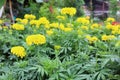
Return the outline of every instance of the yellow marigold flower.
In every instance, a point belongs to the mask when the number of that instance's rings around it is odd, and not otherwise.
[[[118,31],[120,30],[112,30],[112,32],[110,33],[114,34],[118,34]]]
[[[20,22],[25,25],[28,23],[28,19],[21,19]]]
[[[109,19],[108,17],[106,21],[109,22],[114,22],[116,20],[113,18],[109,17]]]
[[[61,9],[61,14],[67,14],[71,16],[75,15],[76,13],[76,8],[70,7],[66,7]]]
[[[59,45],[55,45],[54,48],[56,50],[58,50],[62,47]]]
[[[64,30],[65,26],[64,28],[64,24],[60,23],[59,28],[59,29]]]
[[[120,23],[118,26],[120,30]]]
[[[115,36],[113,35],[103,35],[102,38],[103,42],[104,41],[115,39]]]
[[[92,37],[88,35],[86,37],[90,43],[94,43],[94,42],[98,41],[98,38],[95,36]]]
[[[120,30],[118,30],[118,34],[120,34]]]
[[[91,41],[89,42],[93,42],[91,43],[98,41],[98,38],[94,36],[92,38],[91,36]]]
[[[107,35],[103,35],[102,38],[103,41],[107,41],[108,40],[108,36]]]
[[[84,25],[86,25],[90,23],[90,21],[84,17],[80,17],[76,19],[76,22],[80,23]]]
[[[25,14],[24,18],[27,19],[31,19],[29,20],[34,19],[37,17],[35,15],[31,14]]]
[[[59,24],[60,23],[54,23],[56,22],[52,23],[51,22],[50,27],[57,28],[58,28]]]
[[[37,45],[41,44],[39,45],[44,44],[46,43],[46,39],[44,35],[38,34],[34,35],[31,35],[26,38],[26,43],[29,45],[35,44]]]
[[[117,26],[113,26],[112,29],[114,31],[118,31],[119,29],[119,27]]]
[[[65,20],[65,16],[57,16],[56,18],[58,19]]]
[[[109,24],[110,25],[106,25],[107,30],[108,29],[112,29],[113,27],[113,25]]]
[[[3,22],[3,20],[0,20],[0,24],[4,23]]]
[[[63,29],[65,32],[69,32],[73,30],[73,28],[65,28]]]
[[[95,23],[91,25],[91,29],[98,28],[99,28],[99,24]]]
[[[24,30],[24,26],[25,25],[16,23],[12,25],[12,28],[16,30]]]
[[[52,35],[53,33],[53,31],[52,30],[48,30],[45,32],[49,35]]]
[[[93,41],[97,41],[98,39],[98,38],[94,36],[92,37]]]
[[[46,29],[49,29],[50,28],[50,24],[45,24],[47,25],[44,25]]]
[[[49,24],[49,19],[48,21],[46,17],[40,17],[42,18],[38,18],[40,19],[38,20],[40,24],[47,25],[45,24]]]
[[[82,29],[87,30],[88,30],[88,27],[86,26],[81,26]]]
[[[39,26],[41,23],[40,24],[38,20],[31,20],[30,23],[30,25],[34,25]]]
[[[19,18],[16,18],[16,21],[21,21],[23,19]]]
[[[17,56],[18,57],[22,58],[26,56],[26,53],[24,47],[20,46],[16,46],[11,48],[11,53]]]
[[[112,30],[114,31],[110,32],[113,34],[117,34],[117,31]]]

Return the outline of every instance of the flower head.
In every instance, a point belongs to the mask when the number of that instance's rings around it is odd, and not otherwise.
[[[113,35],[103,35],[102,38],[103,42],[104,41],[115,39],[115,36]]]
[[[67,14],[71,16],[75,15],[76,13],[76,8],[72,7],[66,7],[61,9],[61,14]]]
[[[26,53],[24,47],[20,46],[16,46],[11,48],[11,53],[17,56],[18,57],[22,58],[26,56]]]
[[[40,21],[38,22],[44,25],[49,24],[49,20],[45,17],[41,17],[41,19],[40,17],[38,21]]]
[[[93,43],[99,40],[98,39],[96,36],[94,36],[92,37],[88,35],[87,34],[86,39],[90,42],[88,43]]]
[[[34,44],[38,45],[41,44],[39,45],[44,44],[46,43],[46,39],[44,35],[38,34],[34,35],[27,36],[26,41],[27,44],[30,45]]]
[[[27,19],[31,19],[29,20],[34,19],[37,17],[35,15],[31,14],[25,14],[24,18]]]
[[[116,20],[113,18],[109,17],[109,19],[108,17],[106,21],[109,22],[114,22]]]
[[[24,26],[25,25],[16,23],[12,25],[12,28],[16,30],[24,30]]]
[[[25,25],[28,23],[28,19],[21,19],[20,22]]]
[[[99,24],[95,23],[93,25],[92,23],[91,29],[98,28],[99,28]]]
[[[76,22],[80,23],[84,25],[86,25],[90,23],[89,19],[87,19],[84,17],[78,17],[76,20]]]

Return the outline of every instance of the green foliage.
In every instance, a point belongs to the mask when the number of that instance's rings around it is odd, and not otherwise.
[[[5,3],[6,0],[2,0],[0,4],[0,10],[1,8]]]
[[[76,20],[76,17],[72,16],[72,17],[67,15],[65,16],[65,20],[55,19],[53,19],[51,14],[45,12],[49,12],[48,8],[54,1],[49,4],[50,3],[44,3],[42,7],[38,7],[40,8],[39,13],[44,13],[40,15],[37,16],[44,16],[48,17],[50,24],[44,25],[45,21],[45,20],[41,21],[42,25],[31,25],[30,22],[29,18],[27,24],[21,23],[23,22],[18,21],[15,23],[24,24],[24,30],[17,30],[13,29],[11,24],[8,28],[2,25],[4,24],[0,24],[1,29],[0,30],[0,80],[53,80],[112,80],[114,79],[119,80],[120,76],[120,67],[120,52],[119,43],[116,47],[116,43],[120,40],[120,36],[118,34],[114,34],[115,38],[116,39],[103,41],[101,38],[104,34],[111,35],[111,31],[106,28],[107,25],[105,24],[93,29],[91,29],[91,27],[94,23],[91,19],[89,24],[78,23]],[[32,35],[34,34],[40,34],[44,35],[46,39],[46,43],[44,44],[36,44],[28,45],[26,41],[27,36]],[[26,52],[26,56],[22,58],[18,57],[14,54],[12,54],[11,49],[14,46],[22,46],[24,47]],[[87,38],[86,40],[86,35],[95,36],[98,38],[98,41],[91,43]],[[58,25],[54,25],[56,27],[50,26],[53,22],[57,22]],[[54,31],[51,35],[46,32],[50,30]],[[88,30],[83,29],[83,26],[87,26]],[[32,6],[36,6],[35,11],[37,10],[36,4],[32,4]],[[59,44],[59,48],[55,48],[56,44],[58,46]],[[80,22],[85,19],[86,21],[86,18],[82,18]],[[36,21],[42,17],[37,17]],[[64,29],[63,26],[61,28],[61,24],[64,24]],[[66,27],[67,29],[69,31],[66,31]],[[55,18],[56,14],[53,17]],[[115,26],[114,28],[118,27],[114,25]],[[18,25],[17,28],[19,28]],[[42,43],[42,38],[41,41]]]
[[[116,18],[116,14],[119,9],[118,5],[119,5],[118,1],[116,0],[112,0],[108,1],[110,2],[110,13],[111,11],[110,15]]]

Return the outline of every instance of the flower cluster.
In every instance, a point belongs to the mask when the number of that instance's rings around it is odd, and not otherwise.
[[[39,23],[43,24],[44,25],[49,24],[49,20],[45,17],[41,17],[40,19],[39,17]]]
[[[95,23],[91,25],[91,29],[99,28],[100,27],[99,24]]]
[[[41,18],[38,19],[40,20],[31,20],[30,23],[32,25],[37,25],[35,26],[39,28],[40,25],[48,25],[49,24],[49,20],[45,17],[41,17]]]
[[[28,19],[21,19],[20,23],[24,24],[25,26],[28,22]]]
[[[89,19],[88,19],[84,17],[80,17],[76,19],[76,23],[77,22],[84,25],[88,25],[90,23]]]
[[[88,39],[90,43],[94,43],[94,42],[98,41],[98,38],[95,36],[92,37],[88,35],[86,37],[87,41]]]
[[[114,34],[120,34],[120,25],[113,25],[110,24],[106,25],[106,28],[109,30],[111,30],[111,33]]]
[[[52,28],[58,28],[59,27],[59,23],[55,22],[57,23],[53,22],[55,23],[51,23],[50,26]]]
[[[28,25],[28,19],[26,19],[16,18],[16,21],[21,23],[22,24],[26,25],[27,23]]]
[[[26,53],[24,47],[20,46],[16,46],[11,48],[11,53],[17,56],[18,57],[22,58],[26,56]]]
[[[24,30],[24,26],[25,25],[16,23],[12,25],[12,28],[16,30]]]
[[[108,17],[106,21],[109,22],[114,22],[116,20],[113,18],[109,17],[109,19]]]
[[[113,35],[103,35],[102,38],[103,42],[104,41],[115,39],[115,36]]]
[[[70,7],[66,7],[61,9],[61,14],[67,14],[71,16],[75,15],[76,13],[76,8]]]
[[[37,21],[39,20],[31,20],[30,23],[30,25],[34,25],[39,26],[41,24]]]
[[[34,44],[38,45],[41,44],[39,45],[44,44],[46,43],[46,39],[44,35],[38,34],[34,35],[27,36],[26,41],[27,44],[30,45]]]
[[[26,19],[30,19],[31,20],[36,18],[36,16],[32,14],[25,14],[24,18]]]

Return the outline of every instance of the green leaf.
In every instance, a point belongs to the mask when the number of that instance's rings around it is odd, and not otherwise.
[[[104,59],[102,65],[101,63],[101,68],[104,68],[106,64],[111,60],[107,58],[108,59]]]
[[[61,73],[59,73],[59,76],[62,78],[67,79],[68,78],[65,74]]]

